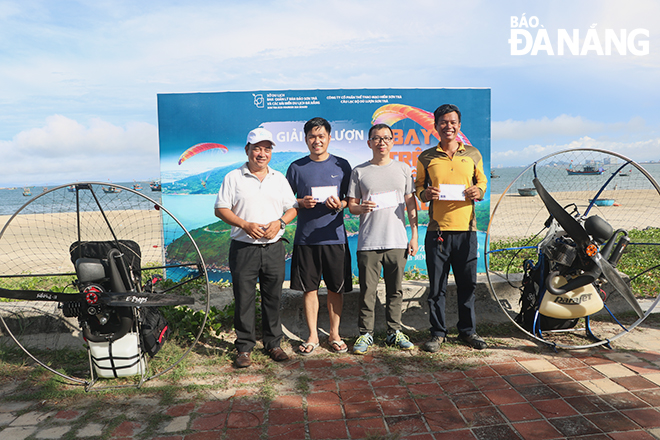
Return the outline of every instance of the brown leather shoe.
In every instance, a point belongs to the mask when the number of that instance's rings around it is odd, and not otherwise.
[[[272,359],[277,362],[281,362],[289,360],[289,356],[285,353],[281,347],[276,347],[269,350],[269,354]]]
[[[251,352],[239,352],[237,358],[235,362],[235,366],[238,368],[245,368],[250,366],[251,364]]]

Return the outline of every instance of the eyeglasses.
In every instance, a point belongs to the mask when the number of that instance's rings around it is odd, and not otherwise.
[[[393,139],[393,137],[389,136],[383,137],[377,136],[373,136],[375,137],[370,138],[370,142],[371,141],[377,144],[383,141],[386,143],[390,143]]]

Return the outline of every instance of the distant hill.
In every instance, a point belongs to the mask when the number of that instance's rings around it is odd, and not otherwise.
[[[162,185],[163,193],[192,194],[216,194],[219,190],[225,175],[231,171],[241,166],[245,162],[238,162],[233,164],[216,168],[206,172],[181,179],[171,183],[166,183]],[[306,153],[298,152],[282,152],[280,153],[273,153],[269,166],[285,175],[290,163],[306,155]]]
[[[219,221],[203,227],[195,229],[190,231],[190,235],[194,240],[205,261],[206,265],[210,268],[219,270],[228,271],[228,262],[229,248],[231,243],[230,232],[230,227],[223,222]],[[167,248],[167,254],[169,259],[184,262],[196,261],[197,257],[196,251],[189,246],[190,242],[187,236],[183,235],[172,242]],[[284,233],[286,254],[288,259],[292,254],[296,223],[287,225]]]

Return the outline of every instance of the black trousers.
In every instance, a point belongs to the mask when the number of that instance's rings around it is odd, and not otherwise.
[[[427,231],[425,242],[426,261],[430,285],[428,299],[431,329],[431,336],[447,336],[447,324],[445,320],[446,293],[448,276],[450,272],[450,265],[453,272],[457,288],[458,318],[457,329],[460,334],[470,335],[476,332],[475,302],[476,276],[478,245],[476,231],[442,231],[443,242],[438,242],[438,231]]]
[[[237,337],[235,344],[237,350],[243,352],[251,352],[256,343],[256,331],[255,308],[257,283],[259,283],[261,298],[263,346],[268,350],[279,346],[283,334],[280,319],[280,302],[283,282],[285,277],[285,247],[282,241],[267,245],[251,244],[232,240],[229,253],[229,266],[231,271],[235,303],[234,324]]]

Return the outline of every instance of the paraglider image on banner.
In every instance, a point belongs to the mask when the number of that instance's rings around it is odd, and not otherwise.
[[[314,117],[323,117],[330,122],[332,129],[328,152],[346,159],[354,167],[369,160],[372,154],[367,144],[368,130],[374,124],[385,123],[391,127],[394,135],[391,159],[407,163],[415,173],[418,155],[426,149],[437,146],[439,137],[434,127],[433,111],[440,105],[450,103],[458,106],[462,114],[459,141],[476,147],[482,154],[485,174],[490,176],[490,89],[334,89],[165,94],[158,95],[158,112],[162,195],[163,205],[175,215],[193,235],[208,266],[211,281],[231,280],[227,263],[230,227],[214,216],[214,202],[225,174],[246,162],[245,148],[247,132],[260,126],[272,132],[276,143],[269,166],[285,174],[290,163],[309,154],[303,129],[305,122]],[[406,270],[426,272],[423,240],[428,222],[428,207],[418,202],[420,251],[408,260]],[[476,204],[477,223],[480,246],[478,271],[484,272],[483,240],[488,223],[490,210],[490,184],[484,200]],[[346,211],[344,220],[349,238],[349,246],[353,255],[353,273],[357,276],[357,261],[355,257],[359,219]],[[290,242],[287,246],[287,280],[296,224],[295,220],[287,228],[285,236]]]

